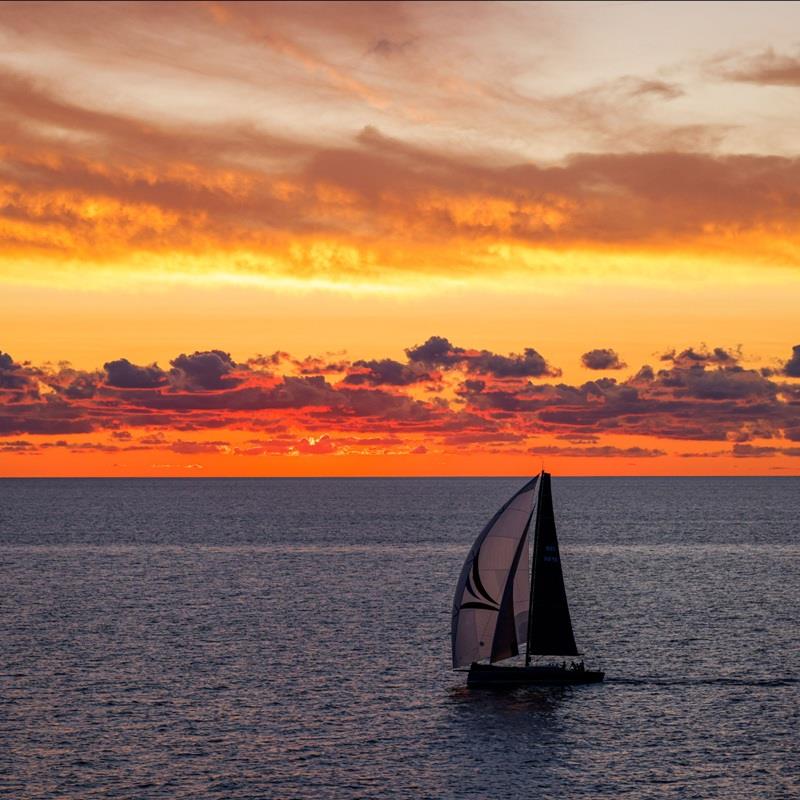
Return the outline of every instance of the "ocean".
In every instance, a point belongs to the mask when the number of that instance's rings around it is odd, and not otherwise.
[[[800,796],[800,478],[558,478],[552,489],[564,572],[576,639],[588,665],[606,670],[605,684],[499,693],[465,689],[465,676],[450,669],[451,600],[462,562],[484,523],[526,479],[0,480],[0,795],[4,798],[287,798],[718,798],[791,798]]]

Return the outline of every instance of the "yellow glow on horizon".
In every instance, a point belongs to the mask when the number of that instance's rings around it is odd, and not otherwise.
[[[447,250],[421,245],[398,253],[391,248],[315,238],[307,240],[291,239],[272,248],[205,247],[196,251],[167,250],[109,254],[104,258],[24,252],[0,254],[0,284],[106,292],[116,290],[178,286],[237,286],[268,291],[310,292],[323,291],[370,295],[422,296],[469,288],[498,295],[531,289],[548,294],[562,294],[592,283],[663,288],[691,291],[716,285],[784,285],[796,268],[792,260],[800,257],[800,247],[785,241],[770,242],[770,252],[743,248],[728,254],[709,246],[696,250],[680,246],[673,249],[628,248],[616,250],[609,246],[556,249],[505,242],[453,242]],[[86,218],[97,218],[118,210],[87,201],[81,212]],[[35,240],[23,223],[0,226],[0,234]],[[157,224],[173,224],[154,209],[149,231]],[[64,232],[65,240],[49,238],[48,243],[57,247],[70,237]]]

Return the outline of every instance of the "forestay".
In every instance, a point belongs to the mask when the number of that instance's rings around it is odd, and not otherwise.
[[[527,637],[530,579],[528,548],[528,531],[539,491],[539,475],[524,486],[501,508],[484,529],[473,545],[461,571],[454,599],[452,625],[452,645],[453,667],[459,667],[487,658],[492,662],[518,655],[520,642],[526,642]]]

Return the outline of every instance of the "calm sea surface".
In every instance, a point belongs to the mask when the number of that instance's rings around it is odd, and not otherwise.
[[[451,599],[460,566],[476,534],[523,479],[317,480],[0,480],[0,795],[4,798],[481,798],[795,798],[800,796],[800,479],[557,479],[552,487],[566,582],[578,646],[608,673],[604,685],[497,693],[465,690],[463,675],[449,670]]]

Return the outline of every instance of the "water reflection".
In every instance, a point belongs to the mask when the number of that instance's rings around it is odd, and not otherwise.
[[[575,687],[551,686],[506,688],[502,687],[468,687],[464,685],[450,687],[448,698],[450,704],[475,709],[480,713],[496,711],[500,713],[508,712],[529,711],[537,713],[552,713],[557,705],[566,699]]]

